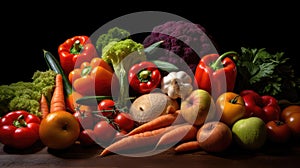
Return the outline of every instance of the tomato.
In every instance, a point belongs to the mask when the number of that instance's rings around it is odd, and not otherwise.
[[[222,117],[219,120],[230,126],[235,122],[245,116],[246,112],[246,108],[243,97],[233,92],[226,92],[222,94],[217,98],[216,105],[217,114]]]
[[[93,129],[94,125],[94,118],[93,114],[89,111],[76,111],[76,112],[72,114],[75,116],[77,120],[80,124],[81,128],[81,130],[86,129]]]
[[[101,101],[98,105],[98,110],[102,112],[101,113],[100,115],[102,115],[106,117],[114,117],[114,116],[117,112],[116,113],[115,102],[113,100],[109,99],[105,99]]]
[[[273,120],[266,123],[267,132],[267,136],[268,138],[271,142],[280,143],[284,143],[288,141],[291,137],[291,131],[287,124],[287,123],[284,122],[279,120]]]
[[[129,113],[121,112],[120,111],[114,119],[114,123],[118,126],[120,130],[124,130],[128,132],[132,130],[133,129],[135,124],[134,121]]]
[[[103,147],[106,146],[108,146],[113,140],[117,131],[114,127],[112,123],[109,123],[109,122],[105,120],[102,120],[95,124],[95,125],[93,130],[95,135],[96,142]]]
[[[121,131],[117,131],[115,135],[114,141],[117,141],[125,137],[128,132],[124,130],[119,130]]]
[[[293,112],[295,113],[292,113],[287,117],[285,121],[291,130],[293,135],[294,135],[294,137],[300,138],[300,113]]]
[[[82,130],[79,135],[78,139],[81,145],[86,146],[88,146],[96,144],[95,141],[95,135],[93,130],[91,129],[84,129],[86,130]]]
[[[281,119],[283,120],[287,119],[287,117],[291,114],[295,112],[300,113],[300,105],[291,105],[286,107],[282,110],[281,115]]]

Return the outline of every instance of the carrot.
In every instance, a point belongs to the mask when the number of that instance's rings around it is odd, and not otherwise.
[[[49,108],[47,100],[45,95],[43,94],[41,95],[40,104],[40,110],[42,114],[42,118],[45,118],[49,113]]]
[[[63,110],[64,112],[66,109],[64,91],[63,85],[63,81],[62,76],[61,74],[57,74],[56,77],[55,85],[55,89],[54,89],[50,104],[50,113],[52,112],[59,111]]]
[[[197,140],[194,140],[190,141],[184,142],[175,147],[175,149],[174,149],[176,153],[180,153],[194,151],[201,149],[201,148],[198,141]]]
[[[164,127],[150,131],[147,131],[139,133],[134,135],[126,136],[119,140],[111,144],[103,150],[100,154],[101,157],[105,156],[112,152],[115,153],[120,152],[124,152],[135,149],[144,148],[150,149],[151,148],[153,149],[154,146],[159,139],[164,133],[176,128],[176,126],[167,126],[169,127]]]
[[[183,142],[191,140],[196,139],[196,137],[198,129],[197,127],[191,124],[185,123],[180,125],[175,129],[171,130],[165,133],[159,140],[156,145],[156,148],[169,146],[167,147],[169,147],[174,145],[179,142]]]
[[[160,128],[172,125],[172,123],[182,123],[183,121],[183,119],[177,117],[179,113],[179,110],[173,113],[170,113],[159,116],[156,118],[135,128],[128,133],[126,134],[128,135],[132,135],[143,132],[148,131],[154,130]]]

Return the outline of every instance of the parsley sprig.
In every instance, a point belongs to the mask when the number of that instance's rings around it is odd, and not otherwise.
[[[236,91],[240,91],[246,89],[252,89],[263,95],[271,95],[279,99],[287,99],[293,101],[298,98],[297,92],[299,91],[300,87],[300,78],[295,76],[295,72],[290,62],[290,58],[286,57],[285,52],[277,52],[273,54],[269,52],[264,48],[256,49],[258,48],[249,48],[241,47],[241,50],[236,61],[237,68],[238,72],[238,76],[236,86]]]

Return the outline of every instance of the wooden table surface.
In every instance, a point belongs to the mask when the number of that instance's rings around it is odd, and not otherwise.
[[[61,167],[65,168],[72,167],[83,167],[87,168],[92,167],[132,167],[145,167],[149,168],[154,167],[187,168],[196,167],[198,168],[203,167],[207,168],[214,167],[230,168],[237,167],[266,168],[270,167],[275,168],[279,167],[283,168],[294,167],[299,167],[300,163],[300,141],[296,142],[292,142],[284,145],[265,145],[260,151],[252,152],[241,151],[239,148],[233,146],[223,153],[213,154],[200,150],[182,154],[175,154],[172,148],[156,155],[144,157],[132,157],[115,154],[113,154],[103,157],[96,156],[103,150],[99,146],[83,147],[79,145],[75,145],[67,149],[58,151],[48,149],[48,148],[37,143],[33,148],[27,150],[17,151],[0,144],[0,168],[9,168],[16,167],[20,168],[24,167],[37,168],[42,168]]]

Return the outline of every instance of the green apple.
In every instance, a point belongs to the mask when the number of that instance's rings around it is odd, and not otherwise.
[[[232,127],[233,138],[235,142],[236,142],[238,146],[244,149],[251,150],[257,150],[259,149],[265,144],[267,136],[267,132],[265,124],[263,120],[257,117],[250,117],[248,118],[243,118],[235,122],[233,126]]]

